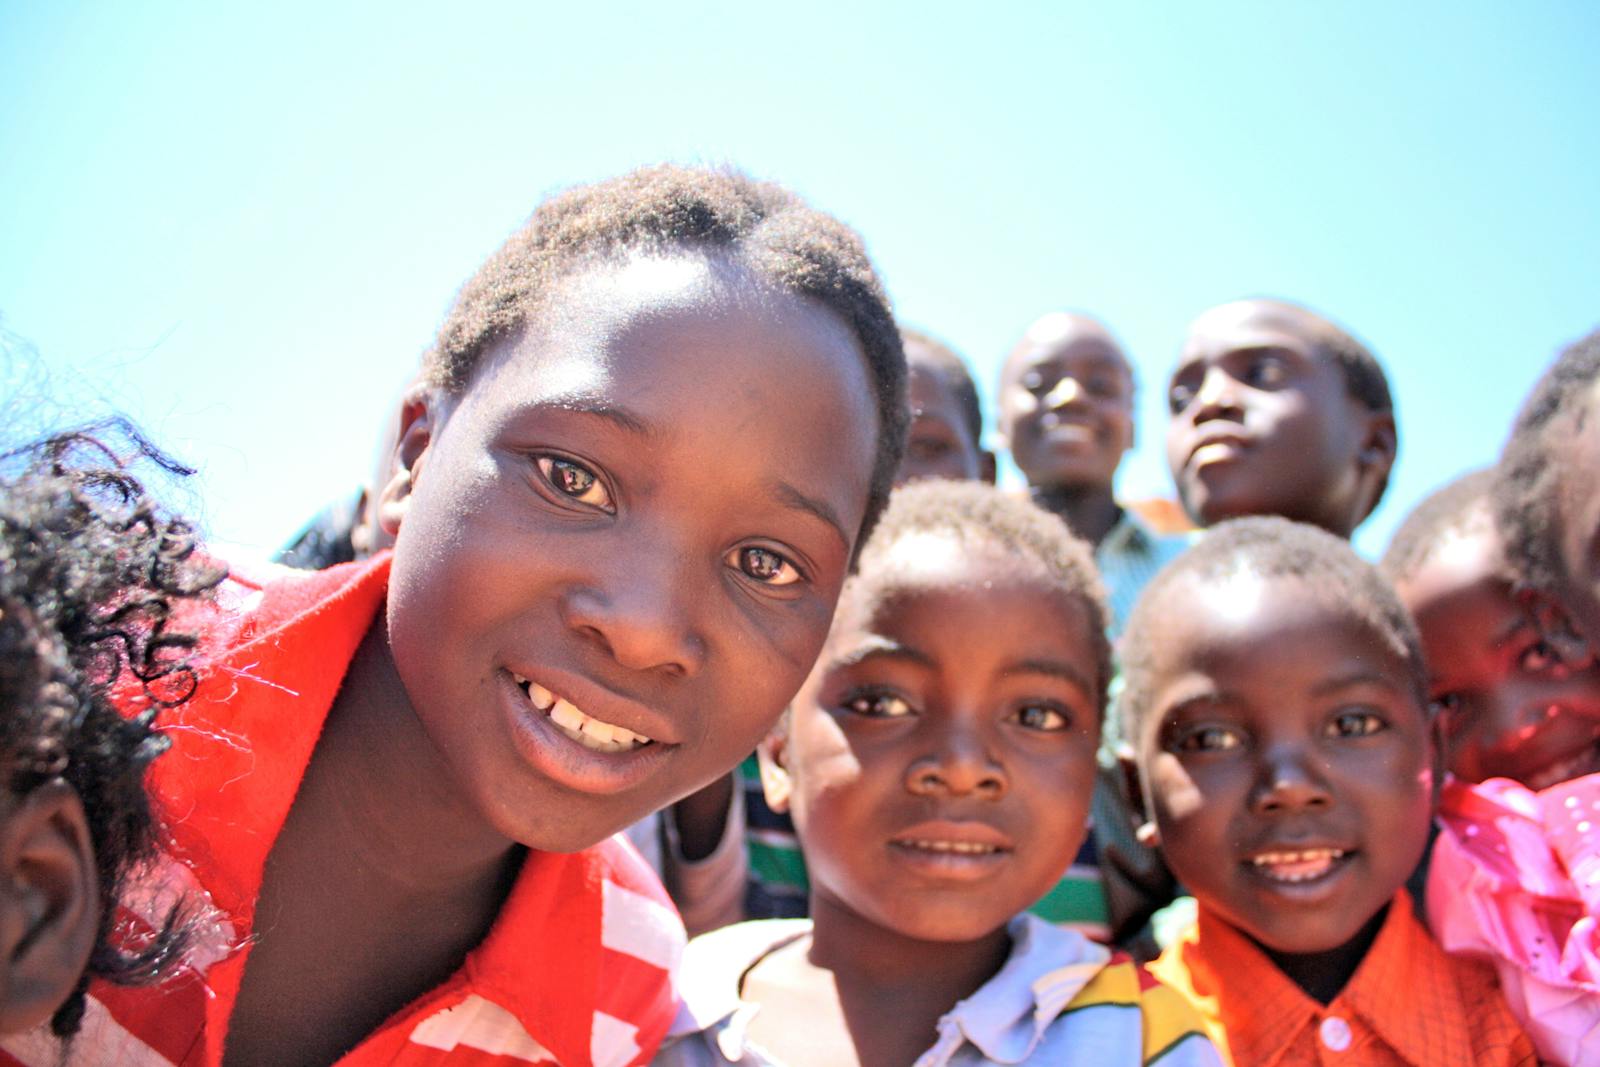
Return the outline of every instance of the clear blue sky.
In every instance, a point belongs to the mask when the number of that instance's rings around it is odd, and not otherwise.
[[[731,162],[791,185],[863,232],[904,320],[944,336],[971,359],[988,394],[1001,357],[1035,315],[1059,307],[1100,314],[1126,342],[1142,380],[1140,444],[1119,475],[1125,495],[1167,494],[1161,393],[1186,323],[1206,306],[1249,293],[1281,294],[1323,309],[1368,340],[1388,365],[1399,402],[1402,453],[1387,501],[1357,539],[1372,554],[1419,496],[1460,471],[1493,460],[1516,406],[1556,348],[1600,323],[1600,7],[1592,3],[1086,4],[886,4],[725,5],[466,3],[412,10],[406,4],[70,4],[0,0],[0,317],[7,332],[36,349],[0,369],[8,436],[76,414],[122,408],[203,471],[201,516],[216,537],[270,548],[365,475],[378,425],[461,282],[547,191],[654,161]]]

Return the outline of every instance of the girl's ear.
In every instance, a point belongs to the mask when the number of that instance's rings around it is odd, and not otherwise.
[[[1160,843],[1158,826],[1150,815],[1135,757],[1132,748],[1124,742],[1117,746],[1116,761],[1121,774],[1122,791],[1135,825],[1134,836],[1138,843],[1148,849],[1157,849]]]
[[[780,721],[779,725],[758,745],[756,752],[763,792],[769,808],[775,812],[787,812],[793,789],[792,775],[786,767],[787,753],[787,732],[784,721]]]
[[[410,495],[421,473],[437,432],[441,428],[446,411],[444,397],[439,392],[419,383],[408,389],[401,402],[399,424],[389,476],[385,484],[378,488],[377,517],[380,528],[392,538],[397,534],[409,505]]]
[[[0,829],[0,1033],[15,1033],[45,1022],[72,993],[83,974],[96,941],[100,917],[98,880],[87,820],[78,793],[64,781],[56,780],[34,789],[6,814]]]

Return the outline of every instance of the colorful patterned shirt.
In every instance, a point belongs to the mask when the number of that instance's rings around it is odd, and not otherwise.
[[[1084,1063],[1107,1067],[1217,1067],[1221,1062],[1189,1004],[1124,955],[1030,915],[1021,915],[1008,925],[1013,947],[1001,971],[939,1019],[934,1044],[916,1060],[915,1067],[985,1067],[991,1065]],[[811,933],[810,920],[772,920],[736,925],[695,939],[685,957],[681,983],[685,1007],[656,1060],[657,1067],[777,1067],[779,1062],[745,1037],[746,1030],[761,1006],[741,1000],[742,977],[769,953]]]

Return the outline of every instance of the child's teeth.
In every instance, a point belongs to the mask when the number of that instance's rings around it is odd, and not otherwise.
[[[1304,850],[1287,850],[1260,854],[1252,858],[1253,865],[1275,879],[1287,882],[1305,881],[1319,876],[1327,872],[1336,860],[1346,855],[1343,849],[1319,848]]]
[[[922,850],[938,852],[952,852],[970,854],[983,854],[998,851],[994,846],[976,842],[960,841],[924,840],[919,839],[906,842],[912,847]]]
[[[580,731],[585,717],[577,708],[564,699],[558,699],[549,709],[550,717],[560,726],[572,731]]]
[[[557,698],[547,690],[532,684],[529,691],[535,703],[539,702],[539,693],[549,699],[548,713],[551,719],[565,735],[589,748],[604,752],[625,752],[652,742],[649,738],[623,727],[601,721],[585,714],[564,698]]]
[[[535,683],[529,683],[527,687],[529,696],[532,703],[541,710],[549,710],[556,701],[555,695],[547,689]]]
[[[614,729],[611,725],[593,718],[585,718],[580,726],[583,733],[601,743],[608,744],[614,740]]]

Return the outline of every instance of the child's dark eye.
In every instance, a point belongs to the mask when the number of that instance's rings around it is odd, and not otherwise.
[[[559,457],[549,455],[536,457],[537,467],[548,483],[559,493],[588,506],[607,511],[613,510],[612,501],[603,483],[593,471],[573,461]]]
[[[1243,742],[1239,734],[1230,728],[1215,726],[1206,726],[1190,730],[1178,738],[1175,746],[1178,751],[1191,752],[1213,752],[1231,750],[1241,746]]]
[[[1543,640],[1536,640],[1524,650],[1519,659],[1519,667],[1523,672],[1536,673],[1545,671],[1560,662],[1559,658],[1554,649]]]
[[[844,709],[854,714],[869,718],[897,718],[907,716],[914,713],[910,704],[904,699],[892,693],[877,691],[861,691],[848,697],[841,703]]]
[[[1168,399],[1170,412],[1175,415],[1187,408],[1193,401],[1196,394],[1194,388],[1188,385],[1175,383],[1169,388]]]
[[[802,576],[793,563],[775,551],[758,546],[746,546],[734,550],[726,561],[755,581],[771,586],[787,586],[800,581]]]
[[[1371,712],[1363,711],[1347,711],[1335,715],[1329,722],[1325,732],[1328,737],[1363,737],[1378,733],[1385,729],[1387,725],[1383,718]]]
[[[1281,357],[1270,355],[1263,355],[1252,360],[1246,368],[1245,381],[1248,385],[1259,388],[1271,388],[1282,384],[1288,378],[1288,369]]]
[[[1065,730],[1072,724],[1069,716],[1059,708],[1045,704],[1032,704],[1019,708],[1014,719],[1021,725],[1033,730],[1052,732]]]
[[[1043,374],[1036,370],[1027,372],[1021,377],[1021,386],[1030,392],[1037,394],[1044,392],[1049,384]]]

